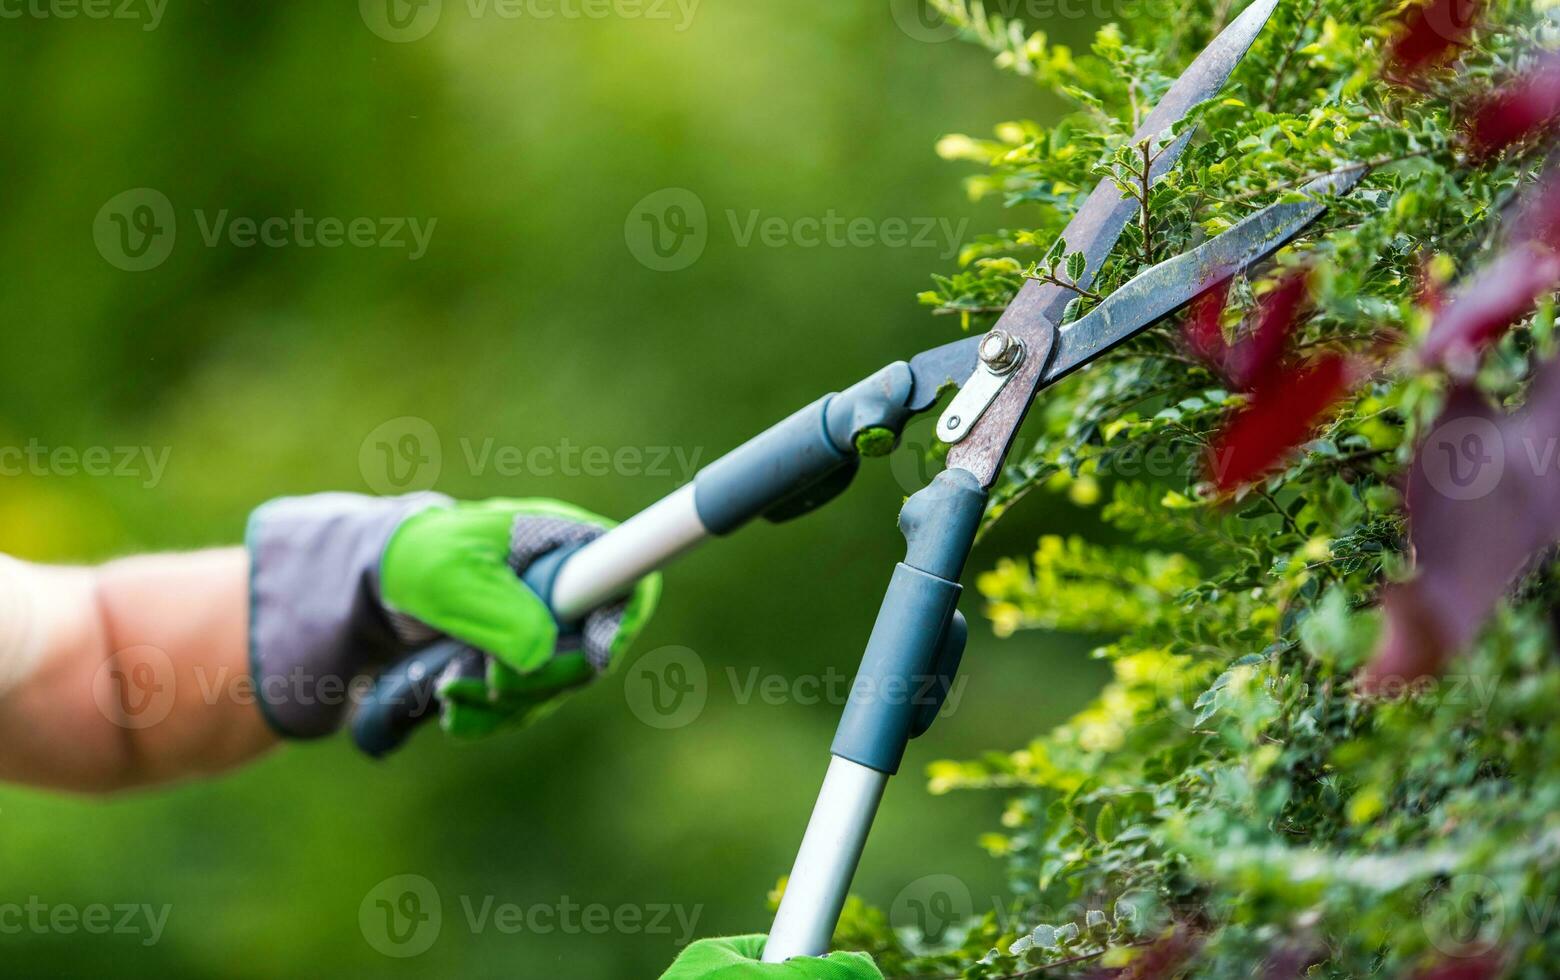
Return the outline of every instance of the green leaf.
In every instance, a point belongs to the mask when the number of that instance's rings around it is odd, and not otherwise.
[[[1120,829],[1115,808],[1111,803],[1107,802],[1101,808],[1096,818],[1095,833],[1096,837],[1103,842],[1108,843],[1115,839]]]

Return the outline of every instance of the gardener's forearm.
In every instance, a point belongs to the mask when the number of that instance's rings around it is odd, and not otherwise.
[[[276,742],[247,691],[248,559],[242,548],[209,552],[128,559],[93,569],[42,567],[0,558],[0,780],[85,792],[107,792],[224,771],[258,755]]]

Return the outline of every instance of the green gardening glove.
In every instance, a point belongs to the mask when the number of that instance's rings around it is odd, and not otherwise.
[[[688,946],[660,980],[883,980],[883,976],[867,954],[837,952],[823,958],[795,958],[779,964],[764,964],[761,960],[767,937],[760,935],[733,938],[704,940]]]
[[[572,505],[546,500],[498,499],[423,510],[403,522],[386,544],[380,571],[381,598],[400,634],[416,641],[443,635],[462,641],[473,649],[442,674],[437,687],[444,730],[460,738],[480,737],[503,727],[532,722],[554,709],[565,694],[585,685],[610,668],[647,623],[659,596],[660,576],[644,578],[627,598],[592,612],[578,631],[561,637],[551,610],[519,578],[531,562],[553,551],[586,543],[612,526],[610,521]],[[419,627],[430,635],[417,636]]]
[[[544,556],[581,545],[606,531],[608,521],[572,506],[545,500],[499,500],[462,504],[432,493],[389,498],[329,493],[275,500],[256,510],[249,522],[251,671],[263,713],[276,731],[295,740],[328,736],[341,728],[354,704],[353,691],[447,636],[466,646],[435,678],[440,717],[447,731],[467,738],[535,719],[555,705],[561,696],[608,670],[647,621],[660,591],[658,577],[643,579],[628,597],[590,613],[579,628],[561,632],[548,607],[519,577]]]

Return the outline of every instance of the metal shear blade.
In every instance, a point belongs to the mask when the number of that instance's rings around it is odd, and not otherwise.
[[[982,420],[965,428],[962,438],[949,455],[949,467],[969,470],[988,488],[994,482],[1038,385],[1056,338],[1056,328],[1075,293],[1061,287],[1032,281],[1026,284],[997,325],[997,330],[1022,344],[1027,356],[997,393],[981,408]],[[1219,93],[1274,13],[1279,0],[1256,0],[1220,33],[1167,92],[1133,137],[1133,144],[1144,146],[1148,180],[1157,181],[1174,167],[1190,140],[1191,132],[1178,133],[1167,145],[1160,145],[1193,110]],[[1139,207],[1112,179],[1102,180],[1075,214],[1062,236],[1071,252],[1083,255],[1083,271],[1074,284],[1088,290]]]
[[[1328,210],[1330,199],[1352,190],[1369,171],[1363,166],[1321,178],[1302,189],[1308,200],[1273,205],[1249,217],[1226,232],[1191,251],[1153,267],[1124,285],[1086,316],[1061,329],[1054,356],[1042,376],[1040,388],[1048,387],[1188,304],[1212,287],[1276,253],[1306,230]]]
[[[1266,259],[1299,236],[1327,211],[1333,198],[1347,194],[1369,173],[1363,165],[1319,178],[1300,190],[1306,200],[1276,204],[1257,212],[1202,246],[1148,269],[1114,292],[1090,313],[1058,330],[1048,358],[1037,369],[1036,393],[1052,385],[1192,302],[1209,288]],[[940,391],[951,383],[971,392],[976,376],[983,372],[981,347],[990,334],[966,339],[924,352],[910,361],[914,382],[912,409],[923,411],[932,407]],[[954,404],[945,414],[939,435],[958,429],[968,433],[973,423],[968,405]],[[958,425],[951,428],[946,424],[950,415],[962,413]]]

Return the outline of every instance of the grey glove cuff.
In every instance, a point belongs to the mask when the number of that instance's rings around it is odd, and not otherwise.
[[[356,678],[402,658],[411,648],[393,631],[382,604],[379,587],[380,559],[393,533],[409,516],[429,507],[449,504],[449,498],[431,492],[389,499],[334,493],[276,500],[257,509],[249,520],[247,541],[250,558],[250,662],[259,706],[274,729],[286,738],[319,738],[339,730],[351,706],[351,684]]]

